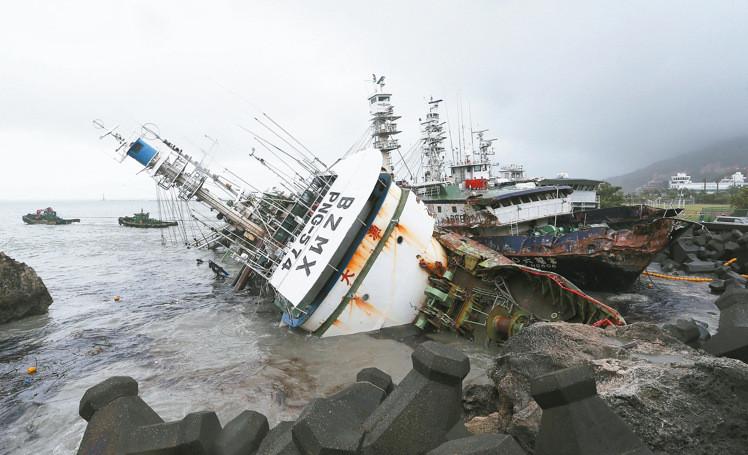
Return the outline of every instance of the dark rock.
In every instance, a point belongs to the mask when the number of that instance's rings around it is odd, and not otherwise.
[[[664,250],[656,254],[652,260],[652,262],[658,263],[661,264],[667,259],[668,259],[668,255],[666,251]]]
[[[262,442],[257,452],[257,455],[301,455],[301,453],[294,443],[292,435],[292,429],[294,425],[294,421],[285,421],[280,423],[269,432]]]
[[[357,453],[364,434],[363,423],[386,397],[385,391],[370,382],[357,382],[328,398],[323,398],[312,401],[302,412],[292,430],[292,435],[294,443],[301,452],[307,454],[334,454]]]
[[[161,423],[164,421],[138,396],[122,396],[109,403],[101,409],[97,409],[89,419],[78,451],[78,455],[118,455],[125,453],[129,434],[141,426]]]
[[[498,411],[500,403],[498,392],[494,384],[471,384],[463,389],[463,409],[465,413],[465,418],[469,420],[476,416],[485,416]]]
[[[726,240],[724,238],[721,234],[714,232],[710,232],[706,234],[708,241],[713,241],[717,242],[722,243]]]
[[[24,263],[19,262],[0,252],[0,324],[33,315],[46,314],[53,300],[43,282],[33,269]]]
[[[373,384],[383,390],[387,394],[391,393],[394,388],[394,384],[390,375],[379,369],[378,368],[370,367],[361,370],[357,375],[356,380],[359,382],[365,381]]]
[[[598,397],[593,372],[589,366],[575,366],[540,376],[532,382],[531,391],[533,397],[543,410],[540,427],[535,446],[535,455],[590,455],[639,454],[643,455],[652,453],[634,433],[628,425],[609,408],[603,400]]]
[[[730,237],[732,240],[737,241],[741,239],[743,235],[743,234],[740,230],[736,229],[733,229],[730,233]]]
[[[674,261],[681,264],[689,261],[689,254],[696,254],[699,248],[699,246],[693,243],[691,238],[681,237],[671,244],[671,256]]]
[[[698,250],[696,254],[697,258],[701,260],[705,260],[709,259],[708,251],[707,251],[705,247],[701,246]]]
[[[516,442],[511,436],[504,434],[484,434],[482,435],[476,435],[464,438],[448,441],[428,453],[428,455],[525,455],[526,453]]]
[[[745,446],[744,432],[737,429],[748,428],[748,408],[735,404],[748,402],[748,365],[733,359],[714,357],[688,347],[653,324],[637,323],[603,330],[581,324],[555,323],[534,323],[505,342],[489,374],[495,383],[501,399],[498,431],[512,435],[525,450],[533,449],[541,418],[542,411],[530,395],[530,384],[533,379],[550,372],[577,365],[589,365],[594,373],[599,397],[656,453],[686,454],[691,453],[742,453]]]
[[[699,245],[697,246],[703,247],[707,244],[707,239],[705,235],[698,235],[700,236],[695,236],[693,239],[694,244]]]
[[[445,439],[449,441],[449,440],[460,439],[466,437],[472,436],[473,435],[468,429],[465,422],[459,421],[445,434]]]
[[[717,356],[729,357],[748,363],[748,289],[732,286],[714,303],[720,310],[719,326],[716,334],[704,346],[705,350]]]
[[[181,454],[200,455],[212,454],[215,442],[221,431],[220,423],[215,413],[206,411],[187,414],[181,421],[162,423],[137,427],[127,435],[127,455]]]
[[[744,287],[748,284],[748,280],[744,277],[737,273],[729,269],[726,273],[726,281],[729,280],[735,286],[740,287]]]
[[[707,325],[702,322],[693,319],[687,320],[679,319],[673,324],[664,324],[663,328],[667,333],[689,346],[696,349],[702,347],[703,345],[710,337]]]
[[[707,248],[715,252],[717,257],[722,257],[725,251],[724,244],[722,241],[717,241],[719,240],[711,239],[707,244]]]
[[[718,266],[714,262],[697,260],[697,261],[688,262],[684,265],[687,272],[692,273],[711,273],[717,270]]]
[[[675,270],[677,266],[677,264],[673,261],[669,259],[662,263],[661,266],[661,271],[665,273],[669,273]]]
[[[412,356],[413,368],[427,378],[446,383],[451,385],[460,382],[466,376],[470,369],[469,359],[460,351],[442,344],[434,342],[427,342],[422,344],[413,352]]]
[[[254,454],[269,431],[268,419],[262,414],[254,411],[248,410],[243,412],[233,419],[222,429],[215,442],[215,451],[216,455],[249,455]]]
[[[721,312],[735,305],[748,303],[748,290],[743,287],[733,280],[730,280],[727,284],[725,291],[714,303]]]
[[[446,440],[446,435],[462,417],[462,380],[469,371],[469,360],[463,353],[447,346],[429,341],[418,346],[412,356],[414,368],[364,423],[366,433],[362,447],[362,454],[383,454],[422,453],[435,448]]]
[[[387,396],[384,390],[369,382],[356,382],[337,393],[324,400],[339,402],[346,405],[353,411],[361,424]]]
[[[744,232],[741,237],[738,241],[739,244],[744,245],[748,245],[748,232]]]
[[[713,280],[713,281],[709,283],[709,288],[711,293],[716,294],[720,294],[724,292],[725,291],[725,287],[726,285],[725,280],[719,279],[717,280]]]
[[[109,378],[98,384],[88,389],[84,394],[79,404],[79,414],[84,420],[89,421],[96,411],[100,410],[110,403],[118,398],[126,396],[138,396],[138,384],[133,378],[126,376],[115,376]]]
[[[729,241],[724,244],[724,247],[725,255],[730,257],[726,259],[731,259],[735,257],[740,249],[740,245],[737,243],[733,241]]]
[[[363,437],[362,419],[355,413],[352,407],[341,401],[318,399],[310,403],[294,425],[292,429],[292,438],[297,447],[302,453],[312,455],[353,454],[357,453]],[[373,388],[377,388],[368,383],[360,383],[367,384]],[[378,390],[384,395],[384,391]]]

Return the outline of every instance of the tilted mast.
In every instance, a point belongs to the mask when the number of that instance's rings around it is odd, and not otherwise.
[[[432,97],[428,103],[429,110],[426,116],[425,120],[421,121],[423,172],[424,183],[431,182],[446,181],[444,161],[444,153],[445,149],[442,144],[446,137],[444,129],[445,122],[440,122],[439,105],[443,100],[434,100]]]
[[[162,189],[176,189],[180,199],[187,201],[194,199],[218,213],[217,218],[227,223],[231,229],[210,229],[229,242],[234,258],[266,278],[270,277],[285,253],[289,242],[295,238],[317,202],[326,192],[335,175],[329,172],[315,172],[287,183],[292,185],[291,195],[264,192],[226,171],[226,174],[214,173],[195,160],[180,148],[151,129],[143,128],[167,147],[169,151],[159,151],[153,147],[141,136],[130,142],[114,129],[109,130],[100,121],[95,120],[94,125],[107,131],[101,138],[111,136],[119,143],[116,149],[120,162],[129,156],[141,164]],[[252,157],[272,171],[275,167],[252,153]],[[195,220],[205,224],[193,213]]]
[[[383,157],[383,167],[387,173],[393,174],[394,170],[392,161],[391,152],[400,148],[400,146],[397,139],[393,137],[401,132],[397,130],[396,120],[401,117],[394,114],[394,108],[391,102],[391,94],[384,92],[384,75],[378,78],[373,74],[372,82],[374,83],[374,94],[369,97],[373,140],[373,146],[381,152]]]

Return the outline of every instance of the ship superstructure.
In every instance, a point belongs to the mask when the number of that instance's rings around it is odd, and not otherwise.
[[[129,139],[98,121],[93,123],[117,141],[116,153],[120,162],[130,157],[163,188],[182,201],[197,201],[217,215],[211,220],[192,209],[191,217],[209,230],[190,244],[200,248],[220,243],[243,267],[235,282],[235,290],[252,275],[274,289],[274,302],[280,311],[282,324],[321,336],[346,335],[413,323],[420,327],[454,330],[470,338],[503,339],[537,320],[573,321],[591,324],[621,324],[625,322],[616,311],[583,293],[558,274],[523,266],[458,233],[435,232],[436,221],[430,211],[444,200],[416,195],[426,186],[401,186],[395,181],[389,152],[397,149],[395,113],[383,88],[383,78],[373,79],[379,88],[371,98],[373,142],[359,143],[329,167],[273,120],[263,114],[280,132],[254,118],[292,149],[285,149],[251,132],[258,143],[280,161],[269,160],[252,149],[251,158],[277,178],[278,186],[266,192],[227,169],[216,173],[149,127]],[[459,189],[444,176],[444,123],[439,120],[438,101],[432,101],[426,121],[422,122],[423,148],[430,183]],[[486,190],[473,189],[457,203],[489,214],[501,207],[503,198],[486,197]],[[492,142],[478,133],[478,162],[488,161]],[[470,168],[471,180],[481,180],[483,169]],[[511,219],[493,216],[502,226],[512,224]],[[227,273],[213,262],[211,268],[223,277]],[[529,210],[534,199],[517,199]]]
[[[379,149],[367,148],[348,154],[331,166],[322,167],[320,159],[308,157],[292,166],[298,177],[285,182],[288,192],[282,196],[260,190],[230,173],[214,173],[173,144],[149,130],[162,146],[154,146],[142,135],[129,141],[115,130],[108,130],[102,137],[110,136],[117,140],[119,159],[132,158],[154,178],[160,187],[176,191],[182,200],[197,200],[219,214],[217,218],[226,224],[222,227],[210,227],[211,233],[229,247],[233,258],[265,280],[276,290],[275,303],[283,313],[282,323],[322,336],[350,334],[410,323],[416,319],[426,299],[424,289],[428,283],[429,271],[422,264],[447,264],[444,248],[432,237],[434,224],[425,207],[410,190],[397,187],[390,173],[382,171],[383,159]],[[273,164],[253,153],[257,161],[280,174],[280,164]]]
[[[444,143],[446,139],[446,123],[440,120],[439,110],[442,100],[432,100],[428,101],[426,118],[421,121],[421,138],[419,142],[421,158],[416,175],[411,179],[410,186],[427,206],[430,214],[435,218],[438,227],[483,235],[518,234],[554,221],[555,217],[571,213],[572,207],[569,196],[574,189],[566,185],[548,186],[537,186],[534,181],[520,181],[524,176],[524,168],[516,165],[503,167],[499,176],[494,175],[494,142],[498,139],[486,137],[487,129],[471,131],[471,141],[460,141],[462,148],[451,154],[455,157],[454,163],[447,164]]]
[[[394,170],[393,168],[392,153],[400,148],[398,140],[395,136],[401,132],[398,129],[396,121],[401,117],[394,113],[394,107],[391,102],[392,95],[384,91],[384,76],[377,77],[373,73],[372,80],[374,87],[374,92],[369,98],[369,107],[371,116],[371,120],[373,141],[373,147],[381,152],[383,159],[382,167],[388,174],[393,174]]]

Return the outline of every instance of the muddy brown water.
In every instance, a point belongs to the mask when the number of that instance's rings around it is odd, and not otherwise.
[[[137,201],[94,201],[52,203],[62,217],[81,217],[81,223],[67,226],[26,226],[20,216],[50,202],[0,202],[0,249],[35,268],[55,298],[48,315],[33,317],[0,326],[0,453],[75,453],[86,424],[77,414],[79,400],[87,388],[112,375],[129,375],[139,380],[141,396],[165,419],[179,419],[190,411],[215,410],[223,424],[247,408],[265,413],[272,424],[295,417],[310,399],[332,393],[353,381],[358,370],[375,365],[391,374],[399,382],[410,369],[413,346],[427,338],[404,331],[321,339],[278,327],[278,318],[272,307],[248,293],[232,293],[229,282],[216,281],[207,267],[207,259],[222,261],[219,255],[162,242],[162,231],[118,227],[116,218],[142,209],[157,214],[156,203]],[[663,322],[691,315],[716,327],[717,311],[705,286],[658,282],[654,290],[643,286],[627,294],[598,296],[621,309],[627,319]],[[485,372],[497,350],[476,345],[446,333],[429,336],[465,351],[471,359],[472,369],[466,383],[487,383]],[[232,275],[238,271],[235,264],[220,262]],[[25,373],[28,366],[38,366],[34,377]],[[206,262],[197,266],[196,259]]]

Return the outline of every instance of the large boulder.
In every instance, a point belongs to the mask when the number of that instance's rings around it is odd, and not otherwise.
[[[535,323],[506,342],[489,373],[496,386],[501,402],[499,413],[499,432],[511,434],[529,453],[534,449],[542,411],[531,395],[531,382],[542,375],[573,366],[586,365],[592,369],[600,398],[622,419],[630,426],[634,434],[656,453],[742,453],[746,444],[744,428],[748,428],[748,408],[741,404],[748,402],[748,365],[734,359],[718,358],[690,348],[655,325],[642,323],[602,329],[580,324],[554,323]]]
[[[49,306],[52,302],[52,298],[43,282],[33,269],[24,263],[18,262],[0,251],[0,323],[3,323],[23,318],[27,316],[43,314],[47,313]]]

